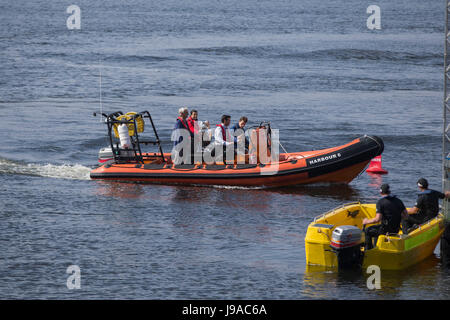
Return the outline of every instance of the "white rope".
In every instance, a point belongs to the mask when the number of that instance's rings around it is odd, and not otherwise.
[[[285,153],[288,153],[284,147],[281,143],[280,141],[279,144]]]

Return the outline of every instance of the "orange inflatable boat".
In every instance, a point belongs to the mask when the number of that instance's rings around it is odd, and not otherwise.
[[[131,113],[125,114],[118,112],[108,115],[103,114],[106,118],[111,145],[109,159],[101,156],[99,161],[105,161],[102,165],[91,171],[90,178],[95,179],[125,181],[132,181],[163,184],[208,185],[253,187],[277,187],[321,182],[342,183],[349,183],[364,170],[372,158],[381,154],[384,148],[383,142],[379,137],[367,135],[356,139],[346,144],[331,148],[312,151],[289,153],[280,153],[277,160],[267,164],[259,163],[248,163],[248,156],[245,163],[237,163],[230,164],[218,163],[210,164],[202,163],[174,165],[170,153],[163,153],[158,135],[149,112],[145,111],[140,113]],[[131,152],[128,148],[126,153],[120,147],[118,142],[114,143],[114,133],[117,138],[117,126],[124,123],[129,126],[132,145]],[[147,141],[140,139],[138,133],[143,131],[145,118],[150,120],[156,139]],[[141,144],[153,144],[159,147],[159,152],[147,153],[142,153]]]

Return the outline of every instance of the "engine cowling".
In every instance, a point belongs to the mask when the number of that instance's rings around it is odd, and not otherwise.
[[[98,159],[99,163],[104,163],[108,161],[113,159],[114,158],[113,153],[111,147],[105,147],[101,149],[100,150],[98,155]]]
[[[338,267],[347,269],[350,268],[360,268],[362,264],[363,254],[361,248],[364,241],[363,237],[363,233],[357,226],[344,225],[335,228],[332,234],[330,246],[337,256],[338,262]]]

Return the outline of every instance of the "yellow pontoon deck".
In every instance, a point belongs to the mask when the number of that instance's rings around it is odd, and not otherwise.
[[[361,248],[363,252],[363,268],[373,265],[378,265],[381,269],[392,270],[398,270],[406,268],[421,261],[432,254],[444,230],[444,218],[441,213],[437,217],[419,226],[418,228],[406,235],[400,231],[399,234],[379,235],[375,248],[368,250]],[[350,203],[330,211],[315,218],[313,222],[308,227],[305,242],[306,260],[308,265],[320,265],[330,267],[338,267],[337,257],[334,251],[330,249],[330,244],[333,230],[339,226],[348,225],[355,226],[362,230],[362,222],[364,218],[374,218],[376,213],[376,205],[372,204]]]

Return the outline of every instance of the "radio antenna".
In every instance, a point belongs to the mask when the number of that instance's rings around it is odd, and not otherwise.
[[[100,114],[103,114],[102,99],[102,79],[101,66],[101,62],[99,59],[99,92],[100,110]],[[102,121],[102,117],[100,117],[100,121]]]

